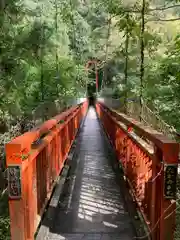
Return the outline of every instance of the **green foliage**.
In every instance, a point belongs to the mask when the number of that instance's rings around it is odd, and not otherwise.
[[[9,224],[10,222],[8,208],[8,197],[5,193],[3,196],[0,196],[0,239],[5,240],[10,240],[10,230],[9,228],[10,224]]]
[[[13,117],[26,114],[26,112],[30,112],[38,105],[40,101],[52,100],[65,97],[65,96],[74,97],[78,94],[81,88],[81,95],[86,91],[81,86],[85,87],[86,75],[84,69],[85,61],[90,53],[89,43],[91,32],[91,28],[88,22],[79,12],[79,3],[73,2],[73,13],[69,3],[55,0],[38,1],[34,0],[15,1],[6,1],[5,6],[2,5],[0,23],[1,23],[0,42],[0,49],[1,53],[0,57],[1,75],[0,83],[1,89],[1,102],[0,100],[1,111],[5,112]]]
[[[141,32],[142,16],[142,5],[143,1],[115,1],[106,0],[105,3],[109,11],[116,21],[116,25],[121,33],[122,31],[122,37],[119,41],[119,48],[116,48],[111,59],[106,66],[108,74],[106,85],[109,86],[114,87],[114,96],[119,97],[123,97],[126,90],[128,97],[140,97],[140,91],[141,81],[140,74],[141,76],[140,68],[142,60],[141,48],[142,40],[143,38],[144,50],[144,61],[143,65],[144,69],[143,84],[143,99],[152,110],[161,115],[164,120],[169,124],[173,126],[180,132],[180,100],[179,96],[180,88],[180,61],[179,52],[180,50],[179,21],[166,21],[166,19],[176,19],[179,15],[179,7],[162,10],[157,10],[151,11],[151,9],[163,9],[164,7],[176,5],[176,1],[165,1],[163,0],[145,1],[145,27],[143,37]],[[126,59],[127,61],[127,82],[125,87],[125,77],[124,72]],[[126,38],[128,34],[129,40],[128,49],[126,49]],[[164,21],[159,21],[156,19],[164,19]],[[128,53],[128,57],[126,57],[126,52]]]

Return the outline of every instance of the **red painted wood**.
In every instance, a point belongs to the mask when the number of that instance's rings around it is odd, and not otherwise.
[[[174,240],[175,220],[175,208],[176,206],[175,201],[166,199],[164,196],[164,170],[165,164],[175,164],[177,167],[178,161],[179,144],[174,141],[166,137],[162,134],[152,129],[147,127],[123,114],[120,114],[110,109],[102,103],[97,103],[96,105],[97,113],[111,142],[115,149],[117,157],[123,168],[134,199],[135,198],[140,210],[149,230],[149,233],[153,240]],[[154,147],[154,151],[150,153],[150,145],[145,147],[142,143],[144,143],[136,137],[132,135],[132,134],[135,129],[137,137],[138,133],[142,137],[151,142]]]
[[[22,191],[22,195],[20,199],[9,199],[10,218],[11,226],[11,240],[33,240],[36,229],[41,218],[48,200],[50,198],[55,182],[63,167],[76,134],[81,122],[87,111],[88,103],[85,102],[75,107],[73,107],[43,124],[39,127],[16,138],[6,145],[6,161],[7,167],[14,165],[20,165],[22,170],[22,179],[21,183]],[[36,146],[32,146],[32,143],[42,136],[42,134],[46,134]],[[63,120],[63,122],[59,121]]]

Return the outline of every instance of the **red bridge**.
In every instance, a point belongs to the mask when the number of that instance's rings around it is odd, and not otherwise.
[[[11,240],[18,240],[48,239],[56,240],[74,239],[99,240],[120,239],[124,240],[139,239],[168,240],[174,239],[176,200],[176,181],[178,158],[178,144],[174,141],[168,139],[162,134],[141,124],[125,115],[111,109],[97,101],[95,108],[87,106],[89,102],[85,102],[71,108],[43,124],[43,125],[15,139],[6,145],[7,166],[8,170],[9,204],[11,223]]]

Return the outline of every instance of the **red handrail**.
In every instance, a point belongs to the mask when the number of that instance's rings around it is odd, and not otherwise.
[[[154,240],[174,240],[175,221],[176,197],[176,179],[178,160],[179,145],[174,141],[169,139],[162,134],[152,129],[145,127],[140,123],[124,115],[110,109],[102,103],[97,103],[96,107],[98,115],[111,142],[115,150],[118,159],[123,169],[133,197],[135,199],[149,230],[149,236]],[[142,135],[145,140],[151,141],[150,145],[145,141],[141,139]]]
[[[47,121],[39,127],[35,128],[31,131],[24,134],[16,138],[6,145],[6,162],[8,170],[9,209],[10,211],[11,235],[11,240],[33,240],[35,232],[40,221],[46,205],[54,187],[57,179],[63,167],[69,151],[74,140],[82,120],[87,110],[88,103],[86,102],[80,104],[75,107],[73,107],[50,120]]]

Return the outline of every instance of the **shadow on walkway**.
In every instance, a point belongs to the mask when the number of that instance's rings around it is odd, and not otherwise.
[[[43,239],[62,240],[128,240],[132,239],[135,236],[128,212],[125,207],[124,200],[115,174],[112,167],[113,163],[113,153],[110,146],[105,137],[102,129],[98,121],[94,108],[90,107],[83,127],[77,139],[76,153],[71,163],[71,167],[64,185],[63,191],[59,199],[58,207],[54,209],[54,219],[46,219],[42,223],[49,228],[48,236]]]

